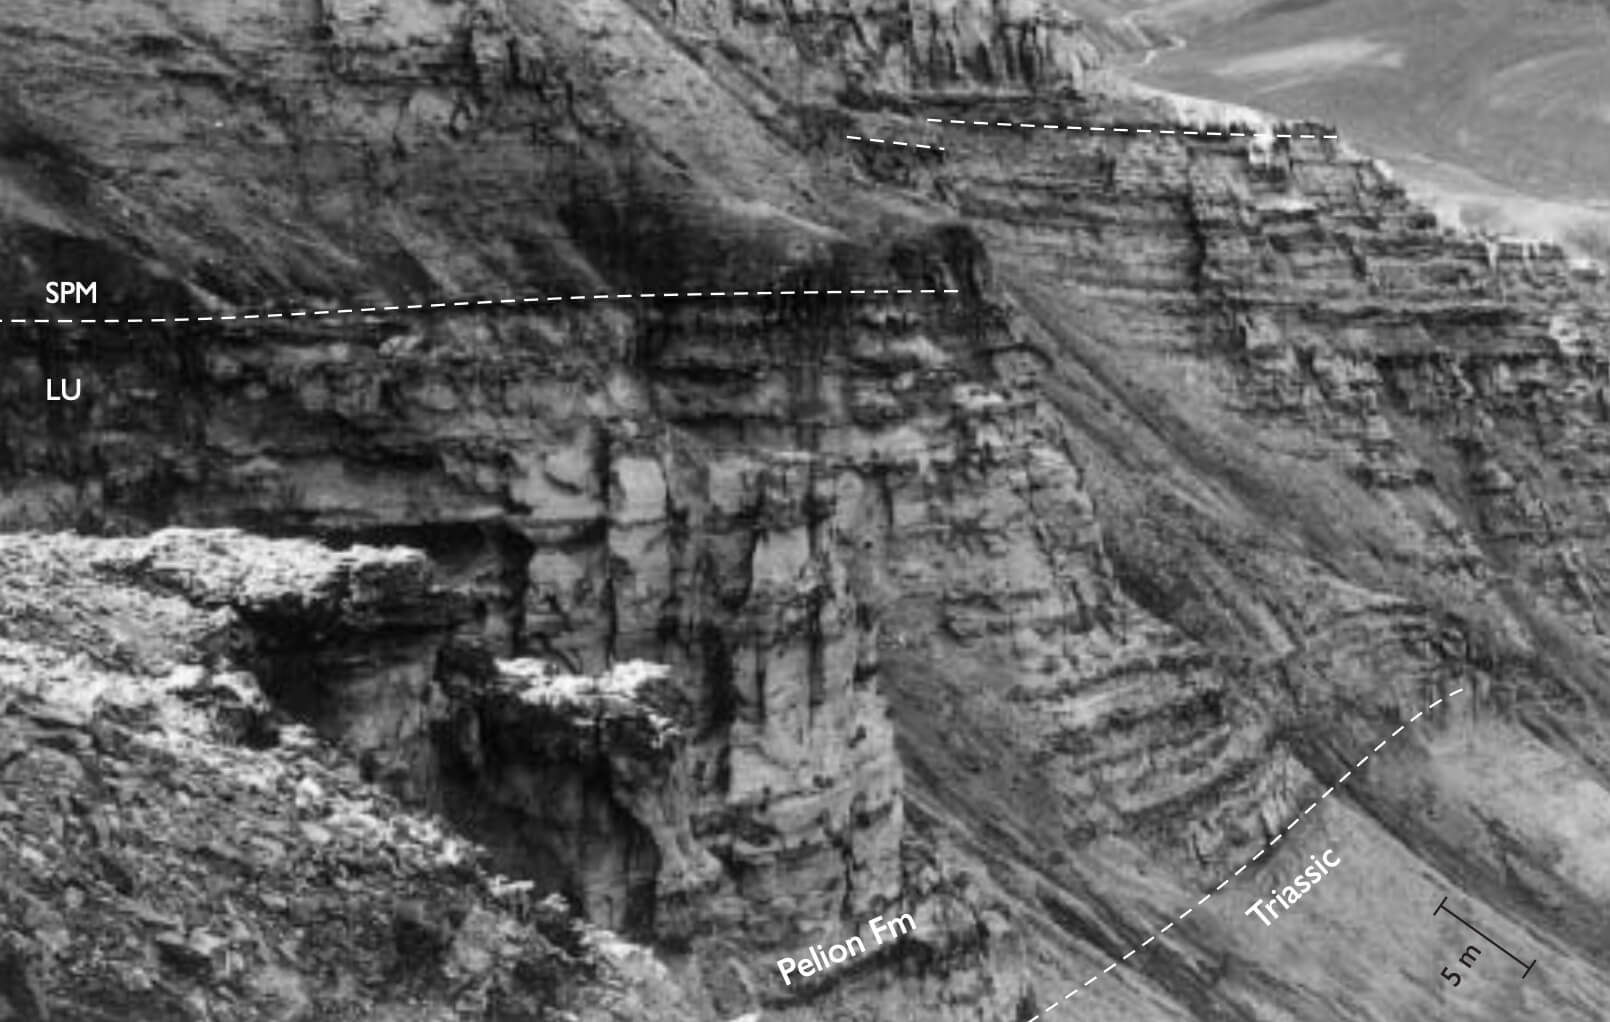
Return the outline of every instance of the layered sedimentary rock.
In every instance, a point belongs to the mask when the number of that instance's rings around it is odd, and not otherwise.
[[[695,43],[702,39],[739,53],[772,87],[797,100],[814,93],[830,96],[900,95],[915,88],[938,90],[986,87],[1046,89],[1079,85],[1100,59],[1102,34],[1122,34],[1098,20],[1093,26],[1079,13],[1078,5],[1034,0],[943,0],[914,4],[900,0],[861,0],[850,4],[815,1],[803,4],[764,0],[735,4],[714,3],[709,0],[672,0],[657,11],[672,29]]]
[[[1332,779],[1393,722],[1459,685],[1534,722],[1569,704],[1585,718],[1552,720],[1575,752],[1540,754],[1571,777],[1595,773],[1603,697],[1584,672],[1602,657],[1589,584],[1579,572],[1603,539],[1592,504],[1606,294],[1597,274],[1580,272],[1550,246],[1498,246],[1451,235],[1408,201],[1377,164],[1332,141],[1130,138],[1119,145],[1069,134],[995,133],[987,149],[956,145],[933,183],[978,225],[999,265],[1015,268],[1007,287],[1025,335],[1043,347],[1056,380],[1047,393],[1071,422],[1121,588],[1228,659],[1244,712],[1296,733],[1294,765],[1275,746],[1258,749],[1261,797],[1247,804],[1215,781],[1226,815],[1197,816],[1191,847],[1210,861],[1238,862],[1237,841],[1279,831],[1308,769]],[[1377,809],[1398,833],[1440,849],[1421,812],[1481,818],[1498,833],[1515,825],[1514,809],[1481,809],[1461,785],[1440,790],[1384,779]],[[1150,124],[1157,111],[1145,105],[1020,104],[958,109],[967,120]],[[1519,740],[1497,722],[1485,740]],[[1553,879],[1519,885],[1557,891]]]
[[[40,45],[0,56],[35,92],[7,114],[11,283],[24,306],[75,252],[120,316],[490,301],[441,309],[147,328],[30,325],[0,338],[6,526],[140,530],[178,520],[412,544],[429,552],[469,615],[427,613],[409,657],[449,638],[482,650],[442,666],[453,706],[431,730],[451,758],[434,794],[473,793],[500,868],[537,877],[597,918],[680,953],[718,1013],[1031,1015],[1199,899],[1401,718],[1462,683],[1475,697],[1416,730],[1408,768],[1326,803],[1340,833],[1379,876],[1443,877],[1563,944],[1551,994],[1587,1018],[1601,934],[1588,908],[1554,919],[1535,905],[1600,904],[1605,892],[1566,828],[1536,814],[1558,776],[1581,803],[1597,806],[1597,500],[1604,296],[1549,249],[1492,248],[1444,233],[1368,160],[1329,140],[1257,141],[1176,133],[1258,124],[1253,114],[1126,96],[1074,95],[1090,31],[1008,6],[506,4],[327,4],[303,17],[200,3],[180,16],[131,2],[123,35],[41,4],[6,13]],[[1330,970],[1295,984],[1280,964],[1303,961],[1303,941],[1253,949],[1221,898],[1151,951],[1156,970],[1091,989],[1123,1017],[1168,1018],[1345,1004],[1356,1019],[1433,1006],[1423,985],[1380,964],[1416,960],[1408,926],[1366,941],[1310,931]],[[916,934],[817,985],[783,988],[771,962],[891,909],[913,913]],[[1522,748],[1536,767],[1498,799],[1462,779],[1480,743]],[[926,118],[1154,128],[1148,137],[1024,128],[936,129]],[[731,295],[731,291],[953,288],[945,297]],[[88,400],[31,412],[46,377],[82,376]],[[848,143],[843,134],[940,142],[944,155]],[[720,299],[598,299],[664,291],[722,291]],[[1390,913],[1396,894],[1358,886],[1354,901]],[[80,113],[72,126],[50,121],[45,95]],[[101,98],[113,82],[129,96],[114,116]],[[1376,1005],[1348,999],[1364,986],[1393,992]]]
[[[495,682],[458,695],[444,785],[457,790],[452,811],[478,832],[495,835],[507,869],[563,885],[561,892],[590,919],[624,934],[674,936],[691,900],[711,895],[721,879],[722,865],[691,833],[695,797],[690,768],[689,713],[665,668],[637,661],[622,665],[601,676],[571,676],[539,662],[524,660],[500,663]]]

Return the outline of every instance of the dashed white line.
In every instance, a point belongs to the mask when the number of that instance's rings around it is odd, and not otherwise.
[[[1174,928],[1177,921],[1170,921],[1140,943],[1123,954],[1120,959],[1112,962],[1099,972],[1085,980],[1082,986],[1087,988],[1103,975],[1112,972],[1122,961],[1127,961],[1140,950],[1147,947]],[[1239,865],[1230,877],[1220,881],[1213,891],[1203,895],[1197,902],[1197,907],[1205,904],[1216,892],[1221,891],[1234,879],[1247,870],[1250,864],[1263,857],[1267,851],[1280,841],[1285,833],[1281,833],[1274,836],[1246,861]],[[1326,798],[1331,794],[1352,775],[1353,771],[1348,769],[1320,798]],[[1463,692],[1462,688],[1430,704],[1426,710],[1434,708],[1448,698]],[[1192,914],[1194,906],[1179,914],[1177,918],[1181,922]],[[1063,1000],[1069,1000],[1078,993],[1081,988],[1077,987],[1064,996]],[[1312,811],[1319,805],[1317,800],[1304,809],[1304,816]],[[1288,831],[1302,820],[1300,815],[1284,829]],[[1410,719],[1411,724],[1427,711],[1423,710]],[[1060,1002],[1055,1002],[1041,1013],[1048,1013]],[[1036,1015],[1028,1021],[1034,1022],[1042,1016]],[[1366,756],[1357,765],[1361,765],[1370,758]]]
[[[758,296],[831,295],[948,295],[960,293],[956,288],[864,288],[860,289],[805,290],[653,292],[558,295],[456,300],[402,305],[347,307],[293,311],[157,317],[117,317],[70,319],[17,317],[0,318],[0,325],[172,325],[296,318],[364,315],[380,313],[568,301],[574,302],[682,298],[729,298]]]
[[[850,135],[844,135],[847,140],[888,145],[892,146],[943,152],[946,147],[934,145],[866,136]]]
[[[927,117],[927,123],[973,126],[1101,132],[1149,134],[1169,134],[1202,135],[1212,137],[1239,137],[1277,139],[1337,140],[1340,135],[1334,134],[1291,132],[1252,132],[1236,130],[1176,129],[1110,125],[1082,125],[1024,122],[971,120],[952,118]]]

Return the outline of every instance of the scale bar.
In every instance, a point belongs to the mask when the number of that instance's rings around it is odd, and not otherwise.
[[[1445,911],[1451,916],[1480,936],[1518,964],[1524,966],[1523,980],[1537,962],[1535,958],[1530,964],[1520,959],[1499,942],[1452,910],[1446,907],[1446,897],[1445,895],[1432,915]]]

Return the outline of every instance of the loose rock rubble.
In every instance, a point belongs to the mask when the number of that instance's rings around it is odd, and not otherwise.
[[[9,544],[0,554],[8,566],[0,631],[0,1018],[10,1022],[57,1020],[309,1020],[608,1019],[645,1016],[688,1018],[669,979],[613,938],[575,922],[562,898],[534,899],[531,884],[489,874],[484,851],[434,818],[410,811],[364,780],[356,760],[301,725],[275,722],[257,748],[231,742],[226,710],[264,706],[252,676],[188,643],[207,629],[162,632],[152,622],[205,621],[226,610],[199,608],[183,599],[139,601],[110,579],[95,593],[60,550],[84,554],[95,541],[35,536],[31,557]],[[73,648],[89,635],[116,632],[137,655],[109,661],[104,648]],[[152,547],[170,552],[217,542],[207,534],[164,535]],[[249,545],[254,556],[306,556],[318,547]],[[140,572],[153,558],[126,559],[112,546],[136,589],[152,581]],[[235,592],[224,569],[185,589]],[[359,551],[359,567],[412,562],[391,551],[373,558]],[[44,580],[29,569],[43,565],[62,569]],[[229,698],[197,699],[200,690],[226,690]],[[289,582],[318,591],[326,577]],[[24,599],[28,593],[58,593],[57,601]],[[226,557],[213,568],[239,569],[242,561]]]

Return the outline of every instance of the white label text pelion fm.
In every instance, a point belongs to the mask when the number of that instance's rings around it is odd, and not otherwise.
[[[844,942],[826,946],[820,944],[809,947],[804,955],[799,958],[786,957],[778,960],[777,965],[786,985],[792,986],[791,974],[803,978],[810,977],[867,952],[867,946],[859,936],[852,936]],[[912,932],[915,928],[914,918],[909,914],[903,914],[891,920],[886,920],[881,916],[874,917],[867,924],[876,943],[881,945]]]

